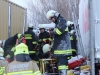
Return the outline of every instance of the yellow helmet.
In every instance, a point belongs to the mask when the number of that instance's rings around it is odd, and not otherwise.
[[[3,56],[4,55],[4,51],[0,46],[0,56]]]
[[[19,43],[21,44],[17,45],[15,49],[16,49],[14,53],[14,55],[21,54],[29,54],[27,45],[23,44],[25,43]]]

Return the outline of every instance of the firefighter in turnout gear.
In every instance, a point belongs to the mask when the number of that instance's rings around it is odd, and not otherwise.
[[[51,10],[47,12],[47,18],[52,21],[56,24],[54,31],[51,33],[54,35],[54,39],[53,52],[54,55],[53,56],[57,58],[58,67],[59,73],[59,75],[67,75],[68,64],[68,60],[66,60],[68,56],[72,55],[71,46],[69,33],[68,35],[68,28],[66,24],[66,20],[56,11],[55,10]]]
[[[31,57],[30,59],[27,45],[23,44],[25,43],[20,43],[20,44],[16,46],[14,54],[15,56],[15,60],[8,64],[5,69],[4,75],[41,75],[41,74],[37,65],[35,62],[36,61],[31,60]]]
[[[70,31],[75,29],[74,24],[73,22],[69,21],[67,23],[69,32],[72,32]]]
[[[13,61],[14,59],[14,52],[13,51],[16,45],[16,41],[18,38],[19,40],[22,34],[18,33],[13,36],[9,38],[5,41],[4,50],[4,57],[8,57],[9,56],[10,61]]]
[[[70,38],[71,44],[72,56],[69,56],[68,59],[70,59],[75,56],[77,55],[77,37],[75,33],[75,30],[71,30],[70,33]]]
[[[0,46],[0,75],[3,75],[5,68],[6,67],[8,63],[3,56],[4,55],[4,51]]]
[[[29,24],[28,29],[24,34],[26,40],[26,44],[28,47],[29,51],[29,55],[31,58],[33,60],[37,62],[38,65],[39,63],[39,58],[37,54],[36,56],[36,50],[37,42],[37,38],[34,32],[33,31],[33,25],[31,24]]]
[[[41,24],[39,28],[40,29],[39,40],[38,45],[39,43],[39,51],[40,51],[39,55],[40,59],[43,58],[48,58],[49,56],[49,54],[44,54],[42,49],[45,44],[51,44],[51,40],[50,35],[46,30],[45,32],[45,26],[44,28]]]

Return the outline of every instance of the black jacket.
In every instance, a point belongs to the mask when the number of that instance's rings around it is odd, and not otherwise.
[[[27,29],[29,30],[24,33],[24,34],[26,41],[26,45],[28,46],[29,52],[30,54],[31,52],[32,51],[36,51],[35,48],[37,44],[37,38],[35,34],[32,29]],[[31,53],[34,54],[36,53]]]
[[[73,49],[77,50],[77,38],[75,34],[71,34],[70,37],[71,45],[71,49]]]
[[[62,17],[60,16],[55,23],[56,25],[55,29],[54,30],[54,45],[53,46],[54,56],[68,56],[72,54],[71,49],[70,51],[71,47],[70,38],[68,37],[70,37],[68,33],[68,28],[66,24],[66,20]]]
[[[50,35],[47,31],[43,31],[45,32],[39,34],[39,42],[40,46],[42,43],[46,44],[50,44],[51,43],[50,39],[51,41]]]
[[[9,38],[5,41],[4,50],[4,57],[8,55],[12,56],[11,57],[10,60],[12,61],[14,59],[14,55],[13,51],[10,50],[16,45],[16,41],[18,38],[18,34],[15,34],[15,35]]]

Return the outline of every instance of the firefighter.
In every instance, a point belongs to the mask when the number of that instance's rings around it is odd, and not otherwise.
[[[77,37],[75,33],[75,30],[71,30],[70,33],[70,38],[71,44],[72,56],[69,56],[68,59],[72,59],[71,58],[76,56],[77,54]]]
[[[41,74],[37,65],[34,60],[33,62],[29,56],[29,53],[27,45],[23,44],[25,43],[21,43],[15,47],[15,53],[14,51],[15,59],[15,60],[8,64],[5,69],[4,75],[41,75]]]
[[[37,62],[38,65],[39,63],[39,58],[37,54],[36,53],[37,39],[36,35],[33,31],[33,24],[29,24],[28,29],[24,34],[26,40],[26,44],[28,47],[29,51],[29,55],[31,58],[33,60]]]
[[[16,45],[16,42],[18,38],[19,40],[22,34],[18,33],[13,36],[9,38],[5,41],[4,50],[4,57],[9,57],[11,62],[12,61],[14,60],[14,55],[13,51]]]
[[[40,51],[39,55],[40,59],[44,58],[48,58],[49,54],[44,54],[42,49],[43,47],[43,45],[47,44],[51,44],[51,40],[50,35],[46,30],[45,32],[45,27],[43,27],[42,25],[38,28],[40,29],[39,40],[38,45],[39,43],[39,51]]]
[[[8,63],[3,56],[4,55],[4,51],[0,46],[0,75],[3,75],[5,68],[6,67]]]
[[[57,59],[59,74],[60,75],[67,75],[68,64],[68,60],[66,60],[67,57],[71,55],[72,55],[71,47],[70,40],[68,32],[68,28],[66,24],[66,20],[56,11],[55,10],[51,10],[47,12],[47,19],[50,20],[56,24],[54,31],[52,33],[54,36],[54,40],[53,51],[54,57],[58,58]]]
[[[75,29],[74,24],[73,22],[69,21],[67,22],[69,33],[70,31]]]

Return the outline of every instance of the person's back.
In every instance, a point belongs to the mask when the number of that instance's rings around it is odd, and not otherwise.
[[[5,69],[4,75],[33,75],[38,74],[36,75],[41,75],[41,74],[37,65],[35,62],[34,63],[32,59],[31,61],[31,57],[30,59],[27,45],[24,44],[24,43],[20,43],[22,44],[17,45],[15,49],[17,50],[14,52],[15,58],[15,60],[8,64]]]
[[[37,42],[38,38],[37,38],[35,33],[33,31],[33,25],[29,25],[28,29],[24,34],[26,41],[26,45],[28,46],[29,52],[29,56],[30,56],[32,60],[37,61],[35,62],[39,63],[39,58],[36,54],[36,50]]]
[[[38,74],[36,75],[41,75],[41,74],[38,67],[36,63],[32,61],[26,62],[12,61],[14,62],[12,62],[9,64],[7,66],[5,70],[5,75],[7,74],[11,75],[14,74],[18,75],[16,74],[21,75],[33,75]]]
[[[29,50],[33,50],[35,46],[35,45],[32,43],[37,41],[36,40],[35,33],[30,29],[27,30],[29,31],[26,31],[24,35],[25,35],[26,43],[27,47],[28,45]]]

